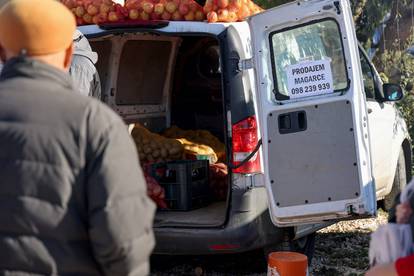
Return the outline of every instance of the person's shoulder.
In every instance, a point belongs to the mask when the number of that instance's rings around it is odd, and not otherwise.
[[[88,68],[94,65],[90,58],[87,57],[83,55],[74,54],[72,57],[72,59],[71,68],[84,69],[85,67]]]
[[[115,126],[124,125],[122,118],[114,111],[110,107],[103,103],[98,100],[88,96],[87,110],[90,126],[98,131],[104,131],[104,132],[109,130]]]

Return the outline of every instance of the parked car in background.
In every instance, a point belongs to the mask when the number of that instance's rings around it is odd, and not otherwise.
[[[369,60],[364,50],[360,46],[360,55],[364,86],[364,90],[366,97],[366,103],[368,110],[368,119],[371,141],[373,167],[373,171],[376,184],[376,192],[378,200],[382,200],[381,205],[386,211],[391,207],[395,197],[407,183],[411,179],[412,153],[411,141],[406,124],[402,115],[394,103],[402,98],[392,98],[392,96],[384,94],[384,85],[379,75],[374,66]],[[388,85],[385,85],[385,89],[389,89]]]

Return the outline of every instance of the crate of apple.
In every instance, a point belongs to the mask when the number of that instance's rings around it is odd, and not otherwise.
[[[136,20],[162,20],[185,21],[202,21],[206,18],[202,8],[199,4],[192,0],[163,0],[159,1],[143,0],[126,0],[125,7],[128,11],[129,19]]]
[[[115,3],[111,0],[62,0],[62,3],[66,5],[74,13],[78,25],[99,24],[109,22],[117,22],[125,20],[128,16],[128,12],[126,8],[120,4]]]

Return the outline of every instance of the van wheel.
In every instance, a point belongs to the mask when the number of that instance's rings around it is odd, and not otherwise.
[[[267,261],[268,256],[271,252],[284,251],[290,251],[302,253],[308,257],[308,266],[310,266],[312,261],[315,249],[315,237],[316,233],[313,233],[296,240],[292,240],[285,242],[279,243],[281,244],[267,246],[263,249],[265,254],[265,255]]]
[[[385,211],[389,211],[392,207],[394,203],[394,201],[397,195],[399,195],[402,190],[406,185],[407,184],[405,158],[404,153],[402,148],[400,151],[397,165],[394,179],[392,188],[390,193],[384,198],[382,206],[384,210]]]

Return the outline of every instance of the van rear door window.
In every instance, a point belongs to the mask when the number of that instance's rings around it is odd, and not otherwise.
[[[130,40],[124,45],[120,61],[117,84],[116,105],[158,105],[162,103],[162,99],[164,87],[166,81],[170,55],[172,50],[172,43],[168,41],[132,40]]]
[[[348,80],[343,48],[338,24],[333,19],[326,19],[321,21],[316,21],[303,25],[271,33],[269,37],[270,43],[275,96],[277,100],[288,100],[294,98],[304,97],[336,92],[348,89]]]

